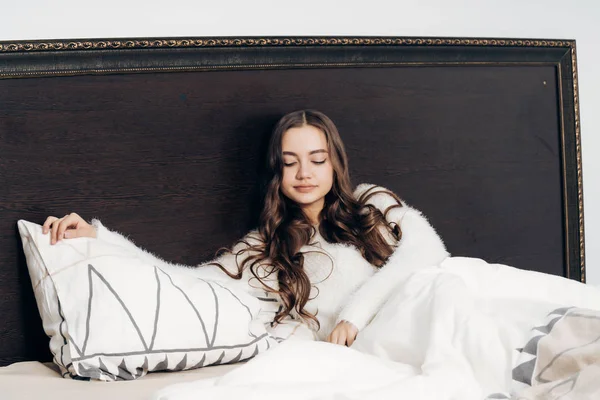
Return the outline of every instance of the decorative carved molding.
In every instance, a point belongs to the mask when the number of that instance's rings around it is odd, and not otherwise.
[[[257,38],[201,38],[145,39],[85,40],[34,41],[4,42],[0,43],[0,52],[25,52],[36,51],[126,49],[145,48],[179,48],[202,47],[206,48],[229,47],[309,46],[352,46],[356,45],[365,46],[499,46],[522,47],[574,47],[574,41],[558,40],[502,39],[465,38],[415,38],[381,37],[364,38],[352,37],[285,37]]]
[[[581,282],[586,282],[585,267],[585,249],[584,226],[583,192],[582,164],[581,145],[580,117],[579,112],[579,98],[578,85],[577,64],[575,43],[573,43],[571,47],[572,70],[574,103],[575,132],[576,142],[577,177],[578,202],[579,220],[579,234]]]

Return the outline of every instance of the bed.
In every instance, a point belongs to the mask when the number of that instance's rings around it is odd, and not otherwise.
[[[15,371],[50,374],[48,340],[43,331],[16,226],[19,218],[42,223],[46,216],[76,212],[89,218],[100,217],[105,225],[128,234],[136,243],[171,261],[193,265],[211,258],[217,249],[230,244],[256,225],[261,193],[261,161],[273,123],[286,112],[304,108],[320,109],[336,121],[347,149],[353,183],[370,182],[387,187],[426,214],[453,255],[470,256],[585,282],[582,177],[575,40],[367,37],[206,37],[202,38],[169,38],[0,42],[0,174],[3,183],[0,198],[0,360],[2,385],[13,380]]]

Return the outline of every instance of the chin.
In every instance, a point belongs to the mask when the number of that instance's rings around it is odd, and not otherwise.
[[[313,204],[317,202],[322,198],[320,197],[312,197],[296,196],[290,200],[294,201],[297,204],[301,206],[307,206]]]
[[[323,195],[316,193],[307,193],[303,194],[303,193],[292,192],[290,195],[286,195],[286,197],[295,203],[300,206],[307,206],[315,203],[323,199],[324,197]]]

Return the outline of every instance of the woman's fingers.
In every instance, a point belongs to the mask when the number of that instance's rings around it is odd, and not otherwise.
[[[336,343],[340,345],[346,345],[346,339],[347,337],[346,332],[345,330],[341,330],[340,335],[339,335]]]
[[[96,237],[96,230],[93,226],[89,224],[80,216],[76,213],[72,213],[60,218],[51,216],[47,218],[42,227],[42,232],[45,234],[50,232],[50,240],[51,244],[55,244],[64,238],[89,237]]]
[[[352,345],[356,338],[358,333],[358,330],[355,325],[347,321],[344,321],[345,325],[346,325],[348,334],[347,337],[347,346],[349,347]]]
[[[56,244],[59,240],[63,238],[64,230],[60,232],[59,233],[61,226],[64,222],[69,216],[70,215],[66,215],[62,218],[58,218],[54,220],[51,224],[50,228],[51,238],[51,244]]]
[[[331,343],[342,345],[351,346],[355,340],[358,333],[358,330],[353,324],[346,321],[340,322],[328,336],[326,340]]]
[[[330,343],[344,345],[345,343],[346,337],[345,333],[343,329],[337,328],[332,331],[328,340]]]
[[[329,342],[335,344],[337,344],[338,339],[339,335],[338,329],[334,329],[330,335],[330,339]]]
[[[56,243],[58,239],[57,235],[58,231],[58,227],[60,223],[64,217],[56,220],[51,224],[50,232],[51,236],[51,244],[55,244]]]
[[[42,230],[43,234],[47,234],[49,232],[51,224],[55,221],[59,219],[58,218],[53,216],[49,216],[44,223],[42,227]]]
[[[63,239],[70,239],[78,237],[89,237],[96,238],[96,228],[89,224],[76,213],[72,213],[60,218],[52,217],[48,217],[41,231],[45,233],[50,232],[50,244],[54,244]]]
[[[346,340],[348,348],[349,347],[353,344],[353,343],[357,335],[350,333],[347,338]]]
[[[76,230],[81,219],[77,214],[71,213],[63,218],[58,225],[57,231],[57,235],[56,239],[57,241],[63,239],[65,236],[65,231],[70,228],[74,229]]]
[[[327,341],[332,343],[341,345],[350,346],[354,343],[358,333],[358,330],[353,324],[346,321],[342,321],[337,325],[327,338]]]

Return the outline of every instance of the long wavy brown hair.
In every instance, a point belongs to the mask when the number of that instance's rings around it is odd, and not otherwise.
[[[388,243],[382,232],[386,230],[398,241],[401,236],[400,227],[387,221],[387,214],[393,208],[402,206],[399,198],[391,192],[385,191],[398,202],[382,211],[368,203],[369,198],[383,191],[370,189],[357,198],[353,194],[349,173],[347,156],[339,133],[333,122],[323,113],[313,110],[299,110],[283,116],[275,126],[268,148],[266,172],[267,184],[263,207],[259,221],[257,242],[251,243],[242,240],[246,245],[234,255],[239,260],[237,273],[231,273],[220,264],[215,263],[232,278],[240,279],[244,270],[249,268],[253,276],[264,286],[265,290],[279,295],[282,307],[275,317],[274,322],[279,323],[294,310],[298,315],[319,325],[317,318],[304,309],[311,293],[311,282],[304,269],[304,253],[299,250],[305,245],[309,244],[317,231],[297,204],[282,194],[281,187],[283,172],[282,138],[287,129],[309,125],[318,128],[325,134],[334,175],[332,188],[325,197],[325,205],[320,214],[319,233],[328,242],[354,245],[366,260],[377,267],[381,267],[393,251],[393,246]],[[272,274],[276,274],[279,287],[276,291],[263,281]],[[259,267],[268,267],[269,273],[258,272]]]

